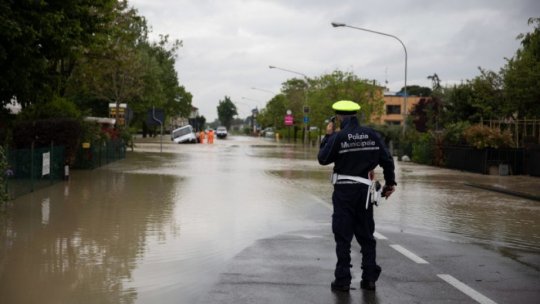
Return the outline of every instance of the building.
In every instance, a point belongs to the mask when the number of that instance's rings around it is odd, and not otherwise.
[[[403,124],[403,116],[402,109],[404,100],[403,96],[392,94],[388,94],[386,92],[383,98],[384,102],[382,111],[382,114],[374,114],[371,118],[371,122],[376,124],[399,125]],[[425,98],[426,97],[414,96],[408,96],[407,99],[407,106],[406,104],[407,115],[409,115],[421,98]]]
[[[183,117],[179,115],[178,115],[171,117],[169,125],[171,130],[180,127],[190,124],[197,129],[197,126],[193,125],[196,117],[199,116],[199,112],[197,107],[192,106],[190,112],[189,117]]]

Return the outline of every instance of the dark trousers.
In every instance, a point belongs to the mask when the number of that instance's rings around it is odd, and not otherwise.
[[[351,278],[350,268],[352,267],[350,253],[352,239],[354,235],[361,247],[362,259],[362,280],[376,281],[380,273],[381,269],[376,263],[376,241],[373,236],[375,225],[373,215],[373,207],[370,203],[367,211],[365,207],[368,186],[361,184],[335,184],[332,198],[333,204],[332,227],[336,244],[336,248],[337,262],[335,271],[336,283],[341,284],[350,284]]]

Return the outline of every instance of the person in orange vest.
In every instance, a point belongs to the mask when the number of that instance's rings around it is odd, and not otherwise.
[[[199,133],[199,143],[202,143],[200,144],[204,143],[205,136],[205,132],[201,130]]]
[[[214,132],[211,128],[208,132],[208,141],[207,139],[208,144],[213,144],[214,138]]]

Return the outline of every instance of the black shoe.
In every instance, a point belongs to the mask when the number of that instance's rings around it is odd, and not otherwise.
[[[360,284],[360,288],[366,290],[374,291],[376,289],[376,285],[374,281],[372,281],[362,280]]]
[[[349,292],[350,288],[350,284],[344,285],[340,285],[335,283],[335,281],[334,280],[331,284],[331,290],[334,291]]]

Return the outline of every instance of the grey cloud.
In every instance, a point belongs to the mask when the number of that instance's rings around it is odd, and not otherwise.
[[[529,15],[540,11],[538,1],[528,0],[425,1],[411,0],[364,1],[354,0],[337,1],[317,0],[238,0],[223,1],[158,0],[132,0],[132,4],[147,18],[154,30],[154,34],[170,34],[171,38],[184,40],[177,65],[180,81],[194,96],[193,102],[209,120],[215,119],[217,102],[226,95],[241,102],[241,95],[264,101],[268,94],[251,90],[252,86],[278,91],[283,81],[296,75],[267,69],[270,64],[316,76],[338,69],[354,72],[363,78],[374,79],[380,83],[388,79],[391,90],[398,90],[403,84],[404,55],[399,43],[390,38],[346,28],[332,28],[329,22],[338,21],[395,35],[403,39],[409,53],[409,84],[431,85],[425,78],[436,71],[444,82],[456,82],[478,75],[477,66],[498,70],[504,63],[504,57],[511,57],[520,44],[514,39],[519,33],[531,31],[526,22]],[[252,107],[245,102],[241,106],[244,113]]]

